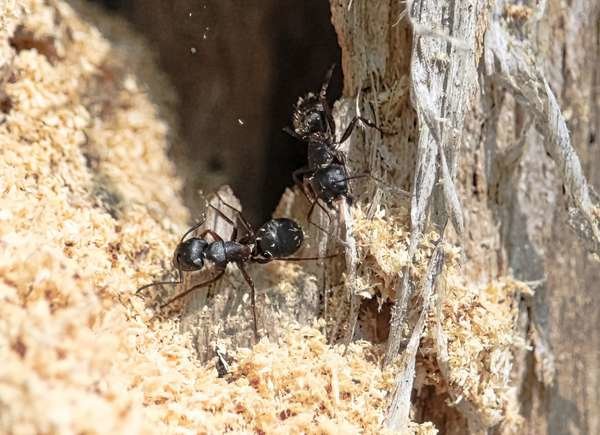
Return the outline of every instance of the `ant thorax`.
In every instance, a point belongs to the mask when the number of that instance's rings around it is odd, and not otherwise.
[[[333,163],[339,163],[339,160],[328,143],[323,142],[312,141],[308,143],[308,151],[307,155],[308,159],[308,167],[313,169],[325,167],[330,165]]]

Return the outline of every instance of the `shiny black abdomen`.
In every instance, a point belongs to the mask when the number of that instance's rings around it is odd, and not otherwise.
[[[269,221],[257,230],[257,248],[258,254],[266,258],[281,258],[290,256],[296,252],[302,244],[304,239],[303,231],[295,221],[285,218],[277,218]]]
[[[310,178],[310,182],[313,189],[318,198],[322,200],[330,206],[332,206],[333,201],[343,196],[348,196],[348,184],[347,175],[344,166],[340,164],[333,164],[327,167],[318,169]]]

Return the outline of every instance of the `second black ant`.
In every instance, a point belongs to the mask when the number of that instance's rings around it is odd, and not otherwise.
[[[174,252],[173,263],[178,272],[178,280],[153,282],[138,288],[137,293],[155,285],[183,284],[183,272],[191,272],[203,270],[206,261],[211,262],[217,272],[215,276],[201,283],[195,285],[179,293],[160,306],[161,309],[180,299],[194,291],[218,281],[224,274],[228,264],[233,263],[238,267],[251,290],[251,299],[254,337],[257,341],[259,337],[257,323],[255,286],[251,277],[244,268],[247,263],[255,263],[264,264],[274,261],[295,261],[316,260],[334,257],[338,254],[319,257],[289,257],[300,249],[304,239],[302,228],[295,221],[285,218],[275,218],[268,221],[256,230],[238,210],[218,197],[222,203],[236,213],[245,234],[238,238],[238,226],[219,209],[209,204],[220,216],[233,227],[232,235],[229,240],[224,240],[219,234],[209,229],[204,230],[196,237],[186,238],[205,222],[200,222],[192,227],[183,235]],[[208,235],[212,240],[208,240]]]
[[[334,208],[334,201],[340,198],[345,198],[350,204],[353,200],[349,193],[348,181],[354,178],[359,178],[367,175],[349,176],[344,154],[337,147],[346,141],[352,133],[358,121],[385,134],[382,130],[372,122],[360,116],[355,116],[350,122],[341,136],[340,140],[336,142],[336,126],[332,113],[331,107],[327,99],[327,93],[334,67],[333,65],[327,73],[319,94],[308,93],[305,97],[300,97],[294,108],[292,116],[292,123],[293,129],[286,127],[284,131],[301,141],[307,143],[308,149],[308,165],[293,172],[293,180],[301,189],[311,203],[307,218],[309,222],[316,204],[329,216],[329,212],[318,201],[323,201],[330,209]]]

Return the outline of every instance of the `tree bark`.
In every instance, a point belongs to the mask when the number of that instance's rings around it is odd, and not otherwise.
[[[386,156],[369,169],[390,184],[413,190],[413,235],[421,232],[422,216],[429,215],[429,224],[443,231],[448,218],[454,223],[445,236],[463,245],[465,252],[464,272],[475,281],[485,281],[509,274],[536,287],[535,297],[522,299],[522,327],[534,349],[521,355],[512,373],[519,391],[520,411],[525,418],[524,433],[560,434],[599,433],[600,417],[596,404],[600,398],[599,361],[600,340],[596,331],[600,323],[598,285],[599,272],[597,250],[598,211],[594,195],[588,191],[584,175],[593,187],[599,185],[597,130],[600,121],[598,102],[599,5],[593,0],[571,1],[568,6],[559,2],[498,2],[452,1],[442,4],[424,1],[407,2],[405,12],[401,2],[332,1],[332,19],[342,51],[345,96],[338,104],[338,113],[354,109],[357,100],[375,102],[377,123],[399,133],[375,142],[374,149],[365,151],[363,143],[373,143],[372,139],[350,143],[350,156]],[[415,414],[424,420],[433,419],[441,433],[461,433],[461,419],[453,418],[454,408],[442,407],[436,397],[421,400],[418,394],[414,401]],[[423,176],[428,170],[435,175],[435,185],[425,185]],[[427,154],[431,143],[439,142],[445,138],[436,150],[444,157]],[[578,235],[568,227],[576,215],[581,223]],[[561,110],[553,111],[554,95]],[[569,131],[562,129],[563,116]],[[580,156],[583,172],[578,173]],[[502,424],[492,430],[502,432]],[[459,231],[464,216],[464,231]],[[465,111],[464,126],[460,113]],[[459,194],[453,197],[453,185]]]

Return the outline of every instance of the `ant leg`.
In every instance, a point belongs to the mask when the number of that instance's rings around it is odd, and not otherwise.
[[[216,194],[217,198],[221,201],[221,203],[236,213],[239,217],[242,224],[248,232],[248,233],[252,235],[255,233],[254,229],[252,225],[244,216],[241,211],[229,204],[220,196],[218,192]],[[217,212],[233,226],[235,227],[235,224],[229,219],[219,210],[217,208],[213,207]]]
[[[295,184],[302,187],[303,183],[304,175],[311,174],[315,172],[316,171],[305,166],[296,170],[292,172],[292,178]]]
[[[391,186],[384,181],[376,177],[369,172],[364,172],[364,173],[352,176],[349,176],[345,178],[346,181],[354,179],[362,178],[367,177],[380,184],[384,186],[384,189],[398,193],[404,196],[410,196],[410,192],[403,189]]]
[[[315,198],[312,202],[309,210],[306,217],[307,222],[311,223],[316,226],[318,227],[318,225],[317,224],[312,222],[311,219],[312,214],[314,210],[315,206],[318,202],[319,201],[318,198]]]
[[[204,224],[204,222],[207,220],[205,219],[195,224],[186,231],[182,237],[180,241],[181,244],[187,236],[194,231]]]
[[[158,281],[147,284],[137,289],[135,293],[136,295],[146,289],[156,285],[162,285],[181,284],[183,281],[183,274],[180,266],[177,270],[178,272],[178,278],[180,278],[176,281]]]
[[[303,178],[300,178],[304,175],[314,173],[315,171],[306,167],[304,167],[297,170],[292,173],[292,177],[294,182],[300,189],[304,195],[308,202],[311,202],[315,196],[310,194],[307,190],[306,184]]]
[[[334,119],[332,114],[331,109],[327,100],[323,100],[321,104],[323,105],[324,110],[328,128],[331,137],[335,139],[336,131],[336,127]]]
[[[331,222],[332,219],[330,214],[328,210],[317,200],[317,204],[320,209],[325,213],[328,218],[329,221]]]
[[[361,116],[355,116],[350,122],[341,137],[337,144],[340,144],[344,142],[349,138],[353,131],[356,126],[356,123],[359,121],[364,124],[379,131],[383,135],[392,135],[396,133],[386,131],[377,126],[376,124],[369,120]]]
[[[331,222],[331,216],[328,210],[320,203],[318,197],[317,199],[316,195],[312,197],[314,198],[309,198],[309,200],[312,200],[312,203],[306,218],[307,222],[311,223],[316,226],[318,227],[318,225],[310,220],[315,207],[315,205],[319,206],[323,212],[327,215],[329,222]]]
[[[171,298],[165,303],[160,306],[160,309],[163,309],[175,301],[200,288],[204,287],[213,283],[217,281],[222,277],[225,272],[225,268],[216,275],[216,276],[202,283],[195,285]]]
[[[350,122],[346,128],[346,129],[342,135],[338,143],[340,144],[344,142],[349,138],[353,131],[356,125],[356,123],[359,119],[359,117],[354,117]]]
[[[294,181],[301,189],[306,198],[311,204],[311,205],[306,217],[306,221],[325,233],[331,236],[333,235],[319,225],[311,220],[315,205],[317,205],[324,211],[328,218],[329,222],[331,222],[331,217],[329,213],[319,202],[318,198],[311,189],[307,187],[305,182],[298,179],[298,174],[310,173],[314,173],[314,170],[303,168],[294,171],[293,176]]]
[[[216,241],[223,241],[223,240],[215,231],[208,229],[199,234],[199,238],[203,238],[208,234],[210,234],[215,240]]]
[[[355,179],[364,178],[366,177],[373,178],[370,173],[365,173],[356,175],[352,176],[349,176],[344,179],[347,181]]]
[[[319,202],[318,198],[314,200],[313,201],[307,216],[307,222],[312,225],[314,226],[324,233],[331,237],[337,237],[329,231],[328,231],[321,226],[315,222],[311,220],[311,216],[313,212],[315,205],[318,205],[326,214],[329,220],[330,223],[331,221],[331,217],[329,213]]]
[[[314,170],[305,166],[303,167],[298,169],[294,171],[293,170],[292,177],[293,179],[296,184],[300,184],[302,183],[302,179],[301,177],[307,174],[314,172]]]
[[[312,257],[295,257],[277,258],[273,258],[269,260],[271,261],[275,261],[273,260],[282,261],[288,261],[292,262],[297,261],[308,261],[325,259],[334,258],[339,256],[343,254],[339,253],[335,253],[337,254],[331,254],[322,256]]]
[[[144,290],[153,286],[163,285],[174,284],[180,284],[183,282],[180,280],[178,281],[158,281],[154,282],[144,285],[136,290],[135,294],[137,295],[138,294]]]
[[[328,87],[330,83],[335,64],[333,64],[329,69],[325,76],[325,80],[322,86],[319,96],[321,104],[323,107],[327,124],[328,129],[333,138],[335,138],[335,134],[336,128],[332,113],[331,112],[331,108],[327,100],[327,93]]]
[[[330,66],[330,67],[327,72],[319,94],[320,99],[325,99],[327,95],[328,86],[329,86],[331,80],[332,74],[335,68],[336,64],[335,63]]]
[[[252,279],[245,269],[242,262],[237,262],[236,264],[242,273],[251,290],[251,299],[252,311],[254,327],[254,332],[255,340],[257,343],[259,339],[257,323],[256,304],[255,287]]]
[[[220,217],[233,226],[235,226],[235,223],[227,216],[220,210],[216,207],[211,204],[209,204],[209,208],[210,206],[214,211],[218,213]]]
[[[211,204],[208,205],[215,210],[220,216],[222,218],[231,225],[232,225],[233,229],[230,239],[230,240],[236,241],[237,239],[238,228],[235,223],[220,210]]]
[[[218,192],[215,193],[215,194],[218,199],[227,207],[233,211],[239,214],[241,214],[241,211],[228,203],[222,198]]]

